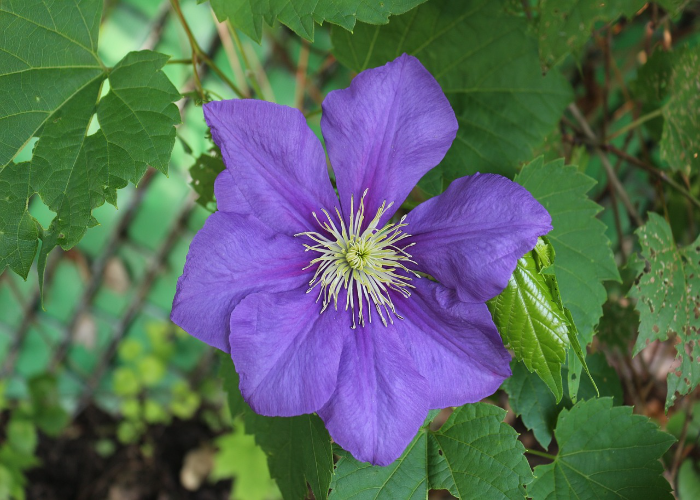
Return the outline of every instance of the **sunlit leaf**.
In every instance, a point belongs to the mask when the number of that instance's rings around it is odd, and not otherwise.
[[[570,325],[563,308],[554,276],[541,273],[554,262],[554,252],[550,244],[539,238],[536,248],[521,258],[505,290],[496,297],[488,302],[494,321],[507,346],[514,351],[516,358],[523,361],[528,370],[535,371],[546,384],[559,402],[563,394],[561,374],[561,367],[566,359],[566,353],[569,346],[569,333]]]
[[[570,311],[578,331],[581,345],[584,349],[592,340],[594,329],[602,314],[602,305],[608,297],[602,282],[608,280],[620,280],[619,273],[605,233],[605,226],[595,215],[603,209],[585,195],[595,183],[593,179],[580,172],[573,166],[565,166],[563,159],[547,163],[540,157],[525,166],[515,180],[531,192],[549,212],[552,217],[553,230],[547,235],[556,252],[556,260],[553,266],[564,306]],[[580,380],[580,371],[571,369],[570,380],[574,375]],[[570,385],[569,390],[574,398],[577,388]]]

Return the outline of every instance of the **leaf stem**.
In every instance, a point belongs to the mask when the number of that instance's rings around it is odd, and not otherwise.
[[[629,124],[623,127],[607,137],[606,142],[609,142],[615,138],[629,131],[638,127],[644,123],[655,118],[663,114],[664,107],[662,107],[640,117]]]
[[[191,58],[184,58],[180,59],[171,59],[166,62],[166,64],[192,64],[192,62],[193,62]]]
[[[555,461],[557,457],[553,455],[543,452],[536,450],[531,449],[527,448],[529,449],[525,449],[525,453],[531,454],[537,456]]]
[[[199,91],[203,93],[196,67],[196,61],[199,59],[212,69],[231,89],[240,99],[246,97],[237,87],[223,72],[199,45],[194,36],[184,16],[180,7],[179,0],[171,0],[171,4],[185,31],[191,46],[193,54],[192,61],[195,78],[196,83]]]
[[[307,80],[307,72],[309,56],[309,42],[302,39],[296,74],[295,107],[304,113],[304,98]]]
[[[322,107],[321,109],[320,107],[313,110],[309,111],[304,114],[305,118],[309,118],[319,114],[322,112]]]
[[[698,208],[700,208],[700,201],[692,195],[689,191],[663,171],[638,159],[635,157],[611,145],[604,145],[602,148],[624,160],[630,164],[640,168],[652,174],[675,189],[689,200],[692,204]]]
[[[645,224],[630,200],[624,187],[618,178],[616,173],[607,157],[603,152],[597,137],[590,127],[583,114],[573,102],[568,108],[571,113],[579,124],[586,136],[596,143],[595,151],[599,157],[607,174],[608,180],[613,187],[617,192],[620,199],[631,217],[639,228]]]
[[[241,57],[245,66],[248,79],[254,91],[257,98],[265,100],[264,96],[254,71],[252,67],[236,30],[228,19],[226,23],[228,29],[231,34],[234,43],[241,55]]]

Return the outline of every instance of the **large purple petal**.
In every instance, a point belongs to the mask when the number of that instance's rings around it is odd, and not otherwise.
[[[357,204],[364,190],[368,189],[365,206],[370,221],[384,200],[395,204],[382,218],[381,224],[387,221],[404,200],[422,176],[441,161],[455,138],[458,127],[454,112],[437,82],[415,57],[404,55],[382,67],[364,71],[356,76],[349,88],[330,92],[324,101],[321,125],[331,163],[336,176],[338,191],[345,216],[349,217],[350,199],[352,194]]]
[[[311,213],[324,208],[331,210],[338,202],[330,183],[323,149],[318,139],[308,127],[302,114],[296,109],[263,101],[247,100],[235,100],[215,101],[204,105],[204,114],[215,142],[221,149],[224,160],[233,181],[247,201],[253,213],[269,226],[287,234],[292,234],[317,227]],[[227,195],[221,190],[217,190],[217,199],[229,207],[233,202],[222,199]]]
[[[506,286],[516,266],[518,259],[535,246],[538,237],[552,230],[550,215],[542,205],[523,187],[501,176],[489,174],[476,174],[455,180],[444,193],[423,203],[410,212],[405,221],[408,225],[405,230],[413,236],[405,241],[416,244],[408,250],[416,264],[416,268],[434,277],[444,285],[457,290],[460,298],[468,302],[484,302],[500,293]]]
[[[335,441],[359,460],[379,465],[387,465],[397,459],[416,434],[427,414],[428,408],[427,382],[416,369],[409,354],[399,338],[398,330],[390,326],[385,328],[378,320],[356,329],[346,336],[340,363],[336,389],[326,405],[318,413]]]
[[[344,336],[350,332],[350,314],[344,310],[336,311],[330,308],[320,314],[320,306],[316,301],[317,293],[306,293],[306,286],[276,295],[263,292],[250,295],[237,306],[231,316],[231,332],[230,337],[231,355],[240,378],[240,387],[243,397],[257,413],[269,416],[291,416],[317,411],[326,403],[335,389]]]
[[[214,188],[218,211],[236,213],[246,215],[250,214],[254,215],[250,205],[240,190],[236,183],[231,170],[225,168],[216,178]]]
[[[309,261],[301,242],[296,238],[277,233],[254,217],[230,213],[218,212],[210,216],[203,227],[195,236],[191,244],[182,276],[179,278],[171,315],[171,319],[190,334],[223,351],[229,352],[229,318],[235,306],[248,294],[262,290],[272,292],[288,290],[301,286],[310,279],[309,271],[302,271]]]
[[[414,364],[429,384],[429,408],[442,408],[476,402],[494,393],[511,372],[509,364],[511,358],[502,341],[485,304],[466,304],[457,298],[455,292],[426,279],[419,279],[412,282],[416,288],[410,298],[398,296],[395,301],[397,310],[406,319],[395,323],[400,337],[413,359]]]

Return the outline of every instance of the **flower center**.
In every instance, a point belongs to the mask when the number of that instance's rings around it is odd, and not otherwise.
[[[393,324],[392,315],[404,319],[395,310],[390,291],[398,292],[406,298],[410,296],[409,288],[414,288],[408,275],[420,276],[404,266],[404,262],[414,263],[406,250],[411,244],[399,248],[396,244],[411,235],[401,232],[405,217],[395,224],[388,224],[378,230],[380,218],[393,204],[384,202],[373,219],[363,231],[365,189],[356,212],[352,196],[349,221],[347,227],[337,207],[335,211],[341,224],[339,229],[328,212],[323,209],[327,222],[321,222],[315,213],[312,214],[324,232],[303,232],[294,236],[306,236],[314,241],[315,245],[304,244],[305,250],[321,254],[310,262],[306,269],[319,264],[309,286],[308,293],[318,286],[319,290],[317,301],[323,299],[322,314],[331,302],[337,311],[340,292],[345,291],[345,309],[351,311],[353,323],[352,328],[356,328],[356,317],[361,326],[365,325],[365,302],[374,304],[383,324],[387,326],[387,318]],[[367,307],[367,319],[371,323],[371,308]]]

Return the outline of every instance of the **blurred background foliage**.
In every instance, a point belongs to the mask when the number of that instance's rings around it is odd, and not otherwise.
[[[173,56],[163,71],[186,98],[178,102],[182,116],[167,178],[150,168],[139,184],[118,191],[118,209],[108,203],[93,211],[98,222],[71,251],[56,250],[48,257],[43,304],[35,272],[25,281],[7,269],[0,278],[0,500],[29,498],[58,499],[222,498],[255,499],[278,498],[280,494],[269,473],[265,456],[253,437],[244,433],[241,418],[231,418],[217,374],[219,362],[213,351],[169,323],[170,308],[189,243],[215,205],[212,195],[213,180],[222,166],[211,143],[201,109],[202,98],[235,98],[230,85],[205,65],[198,66],[204,96],[193,80],[190,40],[167,0],[106,0],[101,26],[99,55],[111,67],[130,51],[147,48]],[[695,465],[700,456],[700,403],[687,403],[664,414],[666,372],[675,355],[673,343],[658,344],[632,360],[629,347],[636,337],[638,322],[632,301],[626,296],[635,275],[625,262],[640,248],[634,236],[640,214],[655,210],[667,217],[678,245],[688,245],[698,233],[699,213],[677,190],[663,188],[663,172],[651,175],[638,164],[664,165],[658,145],[662,123],[660,117],[633,128],[640,111],[651,113],[667,98],[665,89],[648,83],[665,70],[663,52],[680,42],[688,48],[700,45],[700,4],[687,1],[681,11],[665,11],[652,3],[611,23],[598,20],[572,54],[552,47],[542,55],[543,69],[555,62],[574,88],[576,106],[585,119],[599,127],[613,152],[614,168],[629,198],[623,201],[609,181],[603,162],[577,123],[565,115],[536,151],[548,161],[562,157],[599,182],[589,195],[604,207],[601,215],[624,281],[609,283],[604,315],[588,361],[602,392],[653,418],[685,445],[671,449],[665,460],[672,474],[678,473],[677,494],[682,499],[700,498],[700,475]],[[301,39],[281,24],[262,28],[260,45],[227,23],[218,23],[208,3],[182,0],[182,10],[197,41],[227,79],[244,93],[301,109],[320,138],[320,105],[327,91],[348,86],[353,74],[331,55],[331,25],[315,26],[313,42]],[[555,417],[519,407],[516,399],[507,417],[529,449],[551,440]],[[508,381],[553,399],[539,379],[523,370],[522,377]],[[47,228],[54,215],[36,196],[28,209]],[[534,2],[509,1],[511,14],[532,19]],[[407,202],[407,208],[424,199],[427,192],[416,191]],[[681,170],[680,177],[688,187],[698,173]],[[30,142],[15,161],[30,159],[34,142]],[[583,380],[579,397],[594,391]],[[508,407],[502,391],[492,400]],[[645,103],[643,111],[630,106],[637,98]],[[572,406],[565,397],[558,408]],[[448,495],[436,492],[430,498]]]

